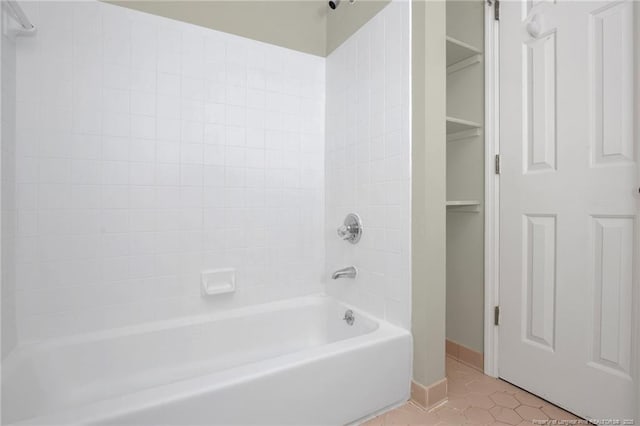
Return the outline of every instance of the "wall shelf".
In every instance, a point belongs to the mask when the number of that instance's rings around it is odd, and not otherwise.
[[[483,126],[479,123],[448,116],[446,118],[446,131],[447,135],[452,135],[457,133],[471,130],[475,129],[479,129]]]
[[[465,130],[461,131],[447,134],[447,142],[459,141],[460,140],[470,139],[481,135],[482,133],[481,129],[477,128],[473,128],[475,129]]]
[[[475,213],[479,212],[479,208],[481,204],[479,200],[457,200],[455,201],[447,201],[446,204],[447,211],[456,212],[470,212]]]
[[[470,206],[478,206],[480,205],[480,201],[476,200],[458,200],[454,201],[447,201],[446,203],[447,207],[451,207]]]
[[[447,66],[447,74],[451,74],[479,63],[482,61],[480,53],[467,58],[462,60],[451,65]]]
[[[478,49],[468,44],[447,35],[446,40],[446,64],[448,68],[453,65],[470,58],[474,56],[478,56],[478,61],[482,52]]]

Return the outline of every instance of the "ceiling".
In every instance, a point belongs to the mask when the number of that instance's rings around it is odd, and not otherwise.
[[[275,0],[194,0],[151,1],[147,0],[109,0],[110,3],[169,18],[273,44],[323,57],[332,51],[385,6],[390,0],[359,0],[353,4],[349,4],[348,0],[344,0],[336,10],[331,10],[325,0],[291,0],[287,1]]]

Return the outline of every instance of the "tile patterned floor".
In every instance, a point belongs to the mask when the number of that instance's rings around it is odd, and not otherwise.
[[[404,425],[483,425],[524,426],[543,423],[541,422],[532,423],[533,420],[579,420],[579,418],[555,406],[503,381],[492,378],[454,360],[447,357],[446,372],[448,379],[448,400],[445,404],[428,411],[411,402],[368,421],[363,424],[369,426]],[[571,422],[559,422],[556,424],[571,424]]]

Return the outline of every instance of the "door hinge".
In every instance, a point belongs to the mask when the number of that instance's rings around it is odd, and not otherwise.
[[[495,174],[500,174],[500,156],[501,155],[497,154],[495,156],[495,162],[494,166]]]
[[[500,0],[494,0],[494,19],[495,21],[499,21],[500,13]]]
[[[495,306],[494,309],[494,325],[497,326],[499,325],[500,317],[500,308],[499,306]]]

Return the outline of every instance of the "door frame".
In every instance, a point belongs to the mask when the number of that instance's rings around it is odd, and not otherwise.
[[[500,154],[499,121],[499,21],[494,18],[495,0],[485,0],[484,29],[485,33],[484,46],[485,104],[484,132],[485,146],[485,198],[484,202],[485,214],[484,251],[484,373],[493,377],[498,377],[498,349],[499,337],[498,328],[494,323],[494,308],[499,305],[499,220],[500,180],[495,168],[496,155]]]
[[[494,168],[496,156],[500,154],[500,102],[499,91],[500,61],[499,38],[500,34],[499,21],[495,19],[494,11],[496,0],[485,0],[484,32],[485,112],[484,126],[485,148],[485,197],[484,270],[484,374],[494,377],[499,377],[499,327],[494,324],[494,307],[499,306],[500,296],[500,176]],[[636,366],[633,376],[636,382],[636,422],[640,422],[640,261],[634,268],[635,275],[633,293],[635,310],[632,327],[632,336],[636,337],[635,354],[631,354]],[[634,34],[636,46],[640,46],[640,2],[634,2]],[[635,134],[636,159],[638,166],[638,189],[640,193],[640,121],[636,121]],[[640,113],[640,80],[636,80],[634,105],[636,113]],[[635,245],[636,253],[640,253],[640,220],[636,220]],[[640,75],[640,52],[634,59],[635,68],[634,75]]]
[[[634,290],[635,298],[635,321],[634,321],[636,341],[636,348],[635,361],[636,369],[635,373],[636,387],[636,422],[640,423],[640,261],[635,264],[635,286]],[[638,192],[636,192],[636,196],[640,197],[640,122],[636,120],[634,132],[635,141],[637,168],[637,180]],[[640,3],[634,1],[634,34],[636,47],[640,47]],[[636,78],[635,85],[635,100],[634,104],[636,117],[640,112],[640,81]],[[636,220],[636,238],[635,243],[636,257],[640,252],[640,220]],[[640,72],[640,53],[635,53],[634,64],[635,66],[634,75],[638,76]],[[633,51],[638,52],[637,48]]]

